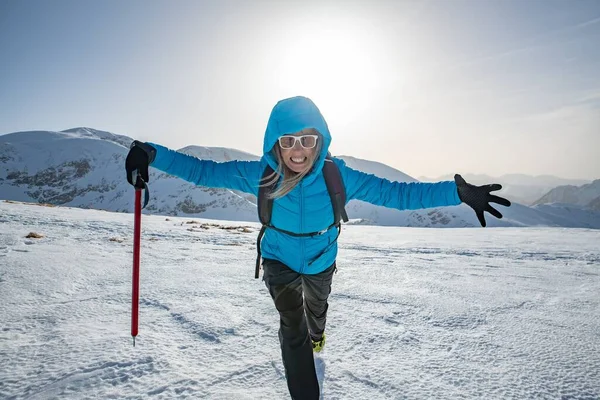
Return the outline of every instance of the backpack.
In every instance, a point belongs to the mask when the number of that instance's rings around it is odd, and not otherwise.
[[[257,202],[259,219],[262,225],[257,240],[257,256],[255,274],[255,278],[259,277],[261,254],[261,241],[265,231],[269,228],[294,237],[314,237],[325,233],[335,226],[339,229],[335,241],[341,233],[341,220],[347,223],[348,217],[345,209],[346,197],[345,189],[338,166],[334,162],[328,154],[323,167],[323,174],[332,205],[334,217],[333,222],[330,226],[320,231],[307,233],[296,233],[284,230],[276,227],[271,224],[271,218],[274,199],[270,199],[266,196],[273,191],[277,185],[278,181],[266,186],[260,186]],[[274,173],[273,169],[268,165],[262,175],[261,182]]]

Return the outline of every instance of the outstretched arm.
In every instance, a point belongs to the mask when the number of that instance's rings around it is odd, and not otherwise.
[[[504,198],[491,194],[491,192],[499,190],[503,187],[498,184],[478,186],[467,183],[459,174],[455,175],[455,182],[422,183],[418,182],[408,183],[394,182],[355,170],[346,166],[342,160],[334,159],[340,169],[346,188],[346,194],[347,200],[358,199],[374,204],[402,210],[458,205],[463,202],[473,209],[482,227],[487,226],[483,212],[487,212],[497,218],[503,218],[502,214],[489,204],[494,203],[509,207],[512,203]]]
[[[258,161],[237,161],[217,162],[210,160],[202,160],[195,157],[174,151],[162,146],[150,143],[157,151],[155,159],[150,165],[155,168],[201,186],[238,190],[256,195],[258,195],[259,180],[261,176],[261,163]]]
[[[148,182],[148,164],[162,171],[198,185],[210,187],[232,189],[258,195],[259,180],[262,172],[260,161],[230,161],[221,163],[210,160],[203,160],[181,153],[177,152],[156,144],[134,141],[126,162],[126,167],[129,181],[131,171],[139,170],[144,181]]]
[[[457,205],[461,203],[455,182],[424,183],[416,182],[411,183],[395,182],[356,170],[346,166],[342,160],[336,159],[342,175],[346,189],[346,200],[356,199],[368,202],[373,204],[401,210],[429,208],[433,207]]]

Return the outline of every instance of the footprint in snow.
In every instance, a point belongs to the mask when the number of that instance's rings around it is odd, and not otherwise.
[[[323,388],[325,376],[326,365],[324,360],[319,356],[315,355],[314,359],[315,363],[315,367],[318,381],[321,395],[320,398],[323,399]]]

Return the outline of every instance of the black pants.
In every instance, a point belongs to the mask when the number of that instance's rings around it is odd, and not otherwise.
[[[315,340],[321,338],[325,328],[328,305],[327,300],[331,290],[332,277],[335,270],[335,263],[329,268],[317,275],[305,275],[294,271],[277,260],[264,259],[263,264],[264,274],[263,278],[278,311],[280,315],[280,323],[279,336],[289,392],[293,400],[319,400],[319,387],[315,369],[311,339],[311,334]]]

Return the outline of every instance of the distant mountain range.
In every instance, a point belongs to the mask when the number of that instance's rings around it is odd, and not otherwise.
[[[556,187],[550,191],[534,203],[535,204],[564,203],[573,204],[589,208],[600,212],[600,178],[591,183],[580,186],[569,185]]]
[[[470,174],[466,173],[461,175],[469,182],[478,185],[490,183],[498,183],[504,187],[499,193],[512,201],[528,205],[533,205],[543,196],[551,190],[559,186],[566,185],[580,186],[591,182],[586,180],[568,179],[561,178],[549,175],[532,176],[521,174],[509,174],[498,177],[494,177],[480,174]],[[454,175],[446,175],[436,178],[419,177],[419,180],[426,182],[434,182],[442,180],[452,180]]]
[[[133,209],[133,190],[125,180],[124,161],[132,138],[89,128],[76,128],[60,132],[46,131],[18,132],[0,136],[0,199],[44,203],[131,213]],[[151,200],[144,212],[153,214],[186,216],[239,221],[257,221],[255,196],[223,189],[199,187],[151,168],[150,177]],[[376,206],[353,199],[346,207],[352,223],[398,226],[433,227],[474,227],[479,225],[472,210],[465,205],[412,211],[402,211]],[[489,226],[550,226],[600,228],[600,214],[582,204],[539,204],[532,207],[516,204],[509,208],[498,207],[505,217],[502,221],[487,217]],[[179,151],[201,158],[218,161],[241,160],[259,160],[259,156],[229,148],[186,146]],[[416,180],[400,171],[380,163],[341,155],[349,167],[395,181],[412,182]],[[480,182],[465,176],[474,184],[491,182]]]

